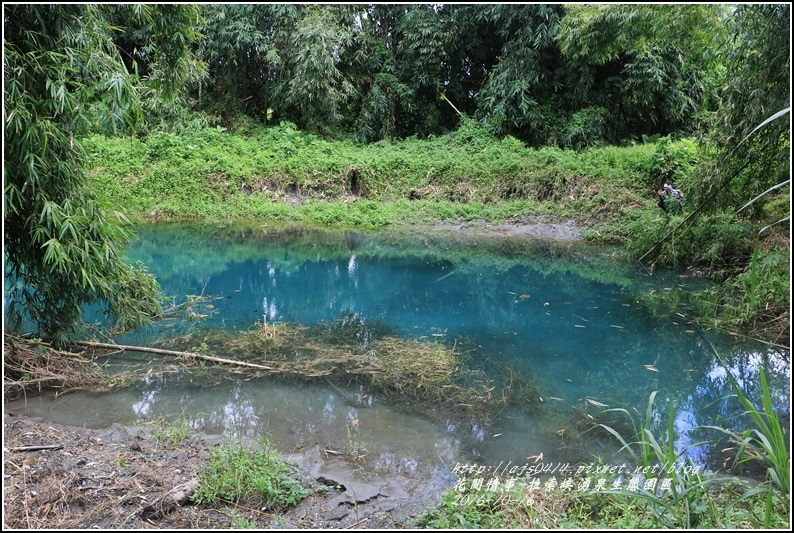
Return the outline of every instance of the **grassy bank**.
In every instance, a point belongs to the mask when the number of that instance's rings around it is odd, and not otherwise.
[[[701,214],[695,222],[676,232],[696,206],[686,206],[682,215],[669,215],[656,206],[656,192],[662,182],[671,181],[686,191],[695,186],[696,147],[690,142],[659,139],[632,146],[595,148],[580,152],[552,148],[530,149],[514,138],[495,139],[468,120],[447,136],[363,145],[347,141],[331,141],[300,131],[287,122],[273,128],[251,124],[238,128],[233,136],[219,127],[174,133],[157,133],[146,139],[91,136],[84,141],[93,183],[110,203],[138,221],[197,220],[212,222],[257,218],[328,226],[366,228],[451,221],[517,222],[538,215],[578,221],[587,240],[622,245],[628,258],[645,257],[645,264],[696,268],[719,284],[695,297],[693,303],[708,326],[745,333],[787,346],[789,342],[790,306],[790,251],[786,227],[764,227],[781,218],[779,207],[788,202],[788,192],[769,204],[765,218],[749,221],[728,213]]]
[[[540,150],[529,149],[513,138],[496,140],[473,126],[463,127],[451,135],[424,140],[410,139],[395,144],[384,142],[368,145],[321,139],[284,124],[277,128],[248,127],[231,136],[218,128],[175,134],[160,133],[148,139],[91,137],[85,141],[95,182],[106,197],[137,219],[177,219],[181,218],[222,219],[255,217],[357,227],[378,227],[391,224],[480,219],[498,221],[542,214],[573,218],[584,224],[602,224],[633,217],[630,212],[653,204],[654,177],[649,174],[655,147],[647,144],[624,148],[608,147],[579,153],[549,148]]]

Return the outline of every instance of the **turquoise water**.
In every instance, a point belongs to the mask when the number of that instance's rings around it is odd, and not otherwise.
[[[134,387],[110,394],[70,394],[56,402],[41,399],[8,408],[46,411],[65,422],[96,426],[114,422],[131,422],[158,417],[188,417],[195,428],[210,432],[252,436],[267,434],[287,450],[319,443],[332,449],[350,446],[349,423],[355,419],[374,465],[406,472],[475,460],[483,464],[522,463],[542,453],[545,461],[593,461],[596,455],[610,462],[620,445],[605,432],[585,431],[598,421],[621,420],[621,414],[603,415],[610,407],[645,413],[651,393],[658,390],[653,414],[656,429],[666,427],[668,398],[672,398],[679,450],[702,466],[715,469],[724,459],[717,447],[697,443],[717,436],[689,430],[705,424],[739,428],[745,425],[715,350],[739,380],[755,388],[760,367],[768,374],[780,412],[788,417],[790,398],[790,355],[781,348],[701,330],[692,324],[683,308],[659,306],[655,313],[640,301],[639,294],[681,292],[704,286],[702,281],[683,272],[649,272],[638,264],[619,261],[612,250],[579,243],[557,243],[538,240],[471,237],[432,229],[397,232],[326,231],[265,225],[228,228],[177,224],[143,226],[127,252],[131,261],[143,261],[175,303],[182,303],[188,295],[208,295],[210,302],[197,308],[203,319],[168,322],[125,335],[116,341],[127,344],[155,345],[168,339],[187,338],[197,346],[210,329],[247,330],[257,323],[333,324],[340,316],[352,316],[372,327],[403,337],[445,343],[464,354],[470,366],[503,375],[506,370],[536,387],[537,394],[524,405],[506,408],[490,421],[462,420],[433,407],[393,402],[352,382],[310,384],[270,378],[230,379],[227,373],[186,371],[176,360],[156,360],[173,371],[153,375]],[[137,367],[154,366],[156,357],[128,354],[122,360]]]

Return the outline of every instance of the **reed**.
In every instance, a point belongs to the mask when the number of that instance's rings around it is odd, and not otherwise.
[[[791,463],[785,434],[772,403],[772,395],[763,369],[759,369],[759,379],[761,386],[761,408],[756,407],[744,392],[730,372],[728,367],[717,354],[718,359],[725,369],[727,377],[736,396],[755,426],[740,433],[720,427],[712,426],[707,427],[727,434],[739,446],[736,456],[736,465],[760,460],[767,465],[765,483],[742,494],[739,500],[745,500],[762,493],[766,498],[763,520],[764,527],[770,527],[774,519],[773,514],[778,508],[789,517]]]
[[[715,505],[714,497],[709,494],[708,486],[725,480],[712,476],[706,476],[700,473],[700,468],[683,458],[683,453],[675,450],[675,415],[671,397],[668,408],[668,417],[665,439],[657,439],[651,429],[653,406],[657,391],[653,391],[650,396],[647,409],[642,421],[633,423],[637,431],[632,442],[628,442],[614,429],[603,424],[598,424],[616,437],[623,446],[620,451],[626,449],[645,472],[653,472],[655,466],[660,474],[655,478],[645,474],[630,479],[628,489],[592,491],[594,492],[641,499],[645,501],[651,514],[654,527],[675,528],[690,528],[716,524],[720,522],[719,512]],[[626,409],[616,409],[623,412],[633,420],[631,414]]]

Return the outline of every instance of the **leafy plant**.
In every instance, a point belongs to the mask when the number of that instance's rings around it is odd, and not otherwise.
[[[150,84],[161,98],[176,87],[193,38],[194,6],[127,6],[60,4],[16,4],[4,8],[4,143],[4,252],[7,279],[22,283],[12,285],[7,313],[12,329],[19,330],[27,318],[43,335],[63,345],[79,323],[85,305],[94,304],[102,306],[111,322],[124,329],[146,324],[159,313],[157,283],[144,269],[132,267],[123,260],[124,247],[132,238],[126,217],[97,193],[85,169],[86,155],[80,139],[90,131],[119,132],[140,117],[139,87],[122,60],[113,41],[114,32],[124,30],[113,25],[118,14],[126,27],[155,22],[159,30],[150,35],[161,39],[146,42]],[[153,75],[160,67],[171,72],[165,80]],[[179,34],[179,44],[170,38]]]
[[[259,440],[259,447],[255,448],[232,444],[213,449],[207,466],[199,472],[200,485],[191,497],[192,501],[200,505],[212,505],[221,500],[237,503],[246,498],[253,497],[259,499],[264,506],[271,509],[278,509],[293,506],[306,496],[307,492],[295,476],[293,467],[280,456],[271,443],[264,437]]]
[[[645,413],[641,421],[637,422],[628,410],[621,408],[615,408],[602,411],[605,413],[615,412],[625,414],[628,418],[633,428],[633,433],[630,438],[637,439],[628,443],[621,434],[613,428],[604,424],[599,424],[599,426],[606,430],[620,441],[623,447],[617,452],[628,451],[637,464],[645,467],[652,466],[652,462],[657,458],[656,451],[653,446],[652,442],[648,437],[654,419],[653,406],[657,391],[653,391],[650,396]],[[638,448],[639,453],[635,452],[634,445]]]
[[[478,479],[476,487],[472,487],[473,480],[464,478],[459,481],[459,489],[447,491],[435,508],[426,510],[417,517],[416,524],[419,528],[438,529],[478,529],[520,527],[521,517],[525,519],[531,507],[522,487],[514,485],[507,491],[489,489],[483,479]]]
[[[653,413],[653,403],[657,391],[653,391],[650,396],[644,419],[634,437],[636,441],[628,442],[614,429],[603,424],[599,424],[623,444],[621,450],[627,450],[642,468],[643,479],[635,478],[628,483],[634,482],[636,487],[627,489],[599,491],[603,493],[640,498],[646,501],[651,512],[655,527],[674,528],[684,527],[691,528],[719,522],[713,499],[708,493],[707,486],[718,481],[716,478],[704,478],[700,473],[700,469],[690,461],[682,461],[682,452],[675,452],[675,416],[671,397],[669,406],[666,440],[658,440],[650,429]],[[654,478],[653,474],[660,472],[668,475],[669,491],[660,486],[661,476]],[[633,418],[629,412],[624,409],[612,409],[606,411],[620,411]],[[633,450],[632,446],[639,448],[639,454]],[[651,479],[656,480],[647,483]]]
[[[791,466],[788,445],[782,426],[772,404],[772,397],[763,368],[758,370],[761,387],[762,409],[757,408],[744,393],[723,362],[728,378],[736,396],[755,425],[755,429],[747,429],[741,435],[731,430],[718,427],[709,427],[728,434],[739,446],[736,457],[739,464],[759,460],[766,463],[766,485],[749,491],[742,496],[747,499],[757,493],[766,494],[766,503],[764,517],[765,526],[770,527],[775,501],[779,498],[786,502],[790,496]]]
[[[153,438],[159,447],[174,447],[186,441],[190,435],[192,430],[190,423],[185,419],[181,417],[172,422],[168,422],[163,419],[155,421],[149,423]]]

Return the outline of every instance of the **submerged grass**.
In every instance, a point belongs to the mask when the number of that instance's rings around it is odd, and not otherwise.
[[[353,381],[395,400],[440,409],[486,422],[494,414],[513,401],[520,401],[538,393],[531,383],[508,378],[504,383],[494,383],[482,371],[468,367],[464,358],[456,349],[436,340],[401,338],[393,335],[386,326],[375,324],[364,327],[361,319],[345,315],[334,324],[314,328],[288,323],[268,324],[262,321],[243,333],[211,332],[204,338],[207,348],[215,353],[233,353],[236,359],[271,367],[272,374],[309,381],[338,382],[346,385]]]
[[[308,328],[284,324],[251,330],[232,343],[235,349],[248,352],[253,360],[260,358],[280,374],[296,376],[305,379],[332,377],[354,378],[390,397],[459,409],[469,414],[483,416],[496,405],[497,399],[492,395],[487,378],[467,369],[455,351],[440,343],[397,338],[389,336],[370,341],[366,347],[350,343],[334,344],[319,344],[312,340]]]

